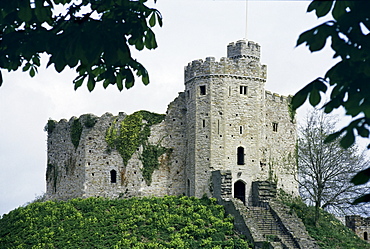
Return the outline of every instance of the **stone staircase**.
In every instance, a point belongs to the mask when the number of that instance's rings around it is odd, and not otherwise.
[[[297,249],[301,248],[293,238],[289,232],[287,232],[285,228],[279,219],[273,215],[267,202],[263,206],[259,206],[249,207],[248,214],[255,222],[259,231],[266,240],[270,242],[274,248],[282,248]]]

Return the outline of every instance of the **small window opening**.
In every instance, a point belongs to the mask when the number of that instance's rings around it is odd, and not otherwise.
[[[237,150],[237,163],[238,165],[242,165],[246,164],[244,162],[244,148],[242,147],[238,147]]]
[[[116,183],[117,181],[117,172],[115,170],[111,170],[110,173],[111,184],[112,183]]]
[[[243,132],[243,128],[244,127],[240,126],[240,134],[244,133]]]
[[[274,133],[275,132],[277,132],[278,128],[278,123],[272,123]]]
[[[202,120],[202,126],[205,127],[205,120]]]
[[[206,95],[206,86],[204,85],[202,86],[200,86],[200,95]]]
[[[190,196],[190,181],[188,178],[187,183],[187,196]]]
[[[240,94],[246,95],[247,93],[247,86],[240,86]]]
[[[367,242],[368,238],[368,233],[366,232],[364,232],[364,240],[366,240]]]

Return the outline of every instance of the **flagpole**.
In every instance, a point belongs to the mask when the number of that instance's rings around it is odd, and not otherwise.
[[[247,40],[248,28],[248,0],[246,0],[246,15],[245,19],[246,17],[245,24],[245,40]]]

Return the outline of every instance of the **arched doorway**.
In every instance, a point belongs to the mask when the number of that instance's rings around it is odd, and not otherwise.
[[[364,232],[364,240],[366,240],[367,242],[368,238],[368,233],[366,232]]]
[[[235,182],[234,187],[234,198],[240,199],[245,205],[245,183],[243,181],[239,180],[240,181]]]

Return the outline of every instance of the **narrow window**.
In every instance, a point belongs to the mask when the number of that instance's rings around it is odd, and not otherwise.
[[[221,121],[217,120],[217,129],[219,135],[220,133],[220,122]]]
[[[247,86],[240,86],[240,94],[246,95],[247,93]]]
[[[206,95],[206,86],[204,85],[202,86],[200,86],[200,95]]]
[[[116,183],[117,181],[117,172],[115,170],[111,170],[110,173],[111,183]]]
[[[244,133],[243,132],[243,128],[244,127],[240,126],[240,134]]]
[[[190,181],[188,178],[187,183],[187,196],[190,196]]]
[[[277,132],[278,128],[278,123],[272,123],[274,133],[275,132]]]
[[[240,165],[244,165],[244,148],[242,147],[238,147],[237,150],[237,164]]]
[[[205,126],[205,120],[202,120],[202,125],[204,129]]]
[[[368,233],[366,232],[364,232],[364,240],[368,240]]]

